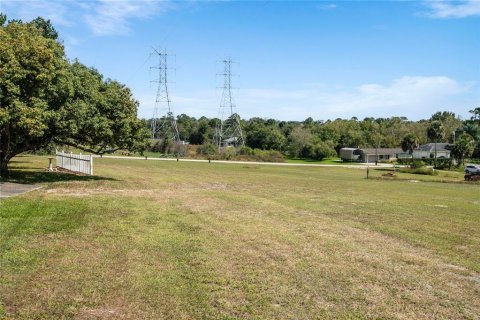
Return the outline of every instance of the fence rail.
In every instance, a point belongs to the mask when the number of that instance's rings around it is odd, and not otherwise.
[[[91,155],[87,155],[68,153],[56,151],[56,166],[62,168],[75,172],[81,173],[89,175],[93,175],[93,158]]]

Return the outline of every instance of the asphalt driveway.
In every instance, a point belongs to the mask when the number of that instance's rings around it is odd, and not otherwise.
[[[6,198],[21,194],[27,192],[41,188],[40,187],[40,186],[29,184],[22,184],[6,182],[0,182],[0,198]]]

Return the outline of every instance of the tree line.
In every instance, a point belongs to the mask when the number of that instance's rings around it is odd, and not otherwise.
[[[471,157],[480,158],[480,106],[470,111],[471,117],[466,120],[460,119],[455,113],[447,111],[437,112],[428,119],[412,121],[404,117],[376,118],[367,118],[360,120],[354,117],[350,119],[339,119],[322,121],[308,118],[303,121],[281,121],[273,119],[252,118],[248,120],[241,120],[246,146],[251,149],[272,150],[279,151],[291,157],[302,158],[320,159],[336,156],[342,147],[369,148],[401,148],[410,153],[421,144],[446,142],[452,144],[452,154],[461,154],[460,158]],[[194,145],[202,145],[209,144],[214,140],[215,131],[220,119],[203,117],[197,118],[182,114],[176,117],[180,139]],[[151,120],[144,120],[145,126],[149,127]]]

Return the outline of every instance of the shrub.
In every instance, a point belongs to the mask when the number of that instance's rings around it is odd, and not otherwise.
[[[180,144],[175,144],[173,147],[173,152],[176,156],[180,157],[184,157],[186,155],[187,151],[186,145]]]
[[[152,144],[149,150],[149,151],[154,152],[156,152],[164,154],[173,153],[175,152],[174,147],[175,149],[174,143],[169,139],[158,139]]]
[[[238,152],[239,155],[253,155],[254,153],[253,149],[247,146],[243,146],[245,147],[241,147]]]
[[[427,167],[423,166],[425,167],[411,168],[403,168],[399,169],[400,172],[413,174],[428,175],[436,175],[439,173],[430,167]]]
[[[252,149],[248,147],[244,147],[237,149],[233,147],[228,147],[222,148],[219,153],[217,147],[210,143],[198,146],[196,150],[197,155],[201,157],[214,160],[216,159],[229,160],[248,161],[271,162],[285,162],[284,158],[281,152],[274,150],[270,150]]]
[[[207,159],[213,159],[217,158],[218,154],[218,150],[216,146],[211,143],[205,143],[207,144],[203,144],[197,147],[197,154],[199,154],[207,157]]]
[[[412,170],[413,169],[421,168],[426,166],[426,163],[424,161],[420,160],[414,160],[414,162],[412,163],[410,162]]]
[[[300,152],[301,157],[313,159],[320,160],[331,157],[336,156],[336,152],[334,148],[328,143],[321,141],[314,143],[309,143],[303,146],[303,147]]]
[[[232,160],[236,155],[237,154],[235,148],[231,146],[230,146],[223,148],[221,152],[221,158],[227,160]]]
[[[278,151],[274,150],[266,150],[254,149],[253,152],[254,160],[258,161],[269,162],[284,162],[284,158],[282,154]]]
[[[413,168],[419,168],[423,167],[427,165],[432,166],[434,165],[434,159],[429,158],[415,159],[414,160],[413,164],[412,166],[411,158],[409,159],[398,159],[398,163],[404,165],[408,165],[412,167]],[[451,160],[446,158],[437,158],[437,169],[450,169],[452,165]]]

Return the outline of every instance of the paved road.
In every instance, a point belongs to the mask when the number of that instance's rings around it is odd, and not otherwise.
[[[35,190],[40,188],[40,186],[33,185],[29,184],[21,184],[6,182],[0,182],[0,198],[6,198],[21,194],[27,192]]]
[[[212,163],[242,164],[253,165],[260,165],[283,166],[294,166],[317,167],[341,167],[348,168],[365,169],[368,167],[376,166],[373,164],[360,164],[356,165],[334,164],[319,164],[297,163],[289,163],[267,162],[241,161],[212,160]],[[178,161],[174,158],[147,158],[143,157],[123,156],[103,156],[103,158],[121,159],[138,160],[146,160],[169,161]],[[184,162],[199,162],[208,163],[208,160],[190,159],[180,158],[179,161]],[[394,167],[390,164],[385,164],[381,163],[376,167]],[[94,157],[100,158],[100,156],[94,155]]]

